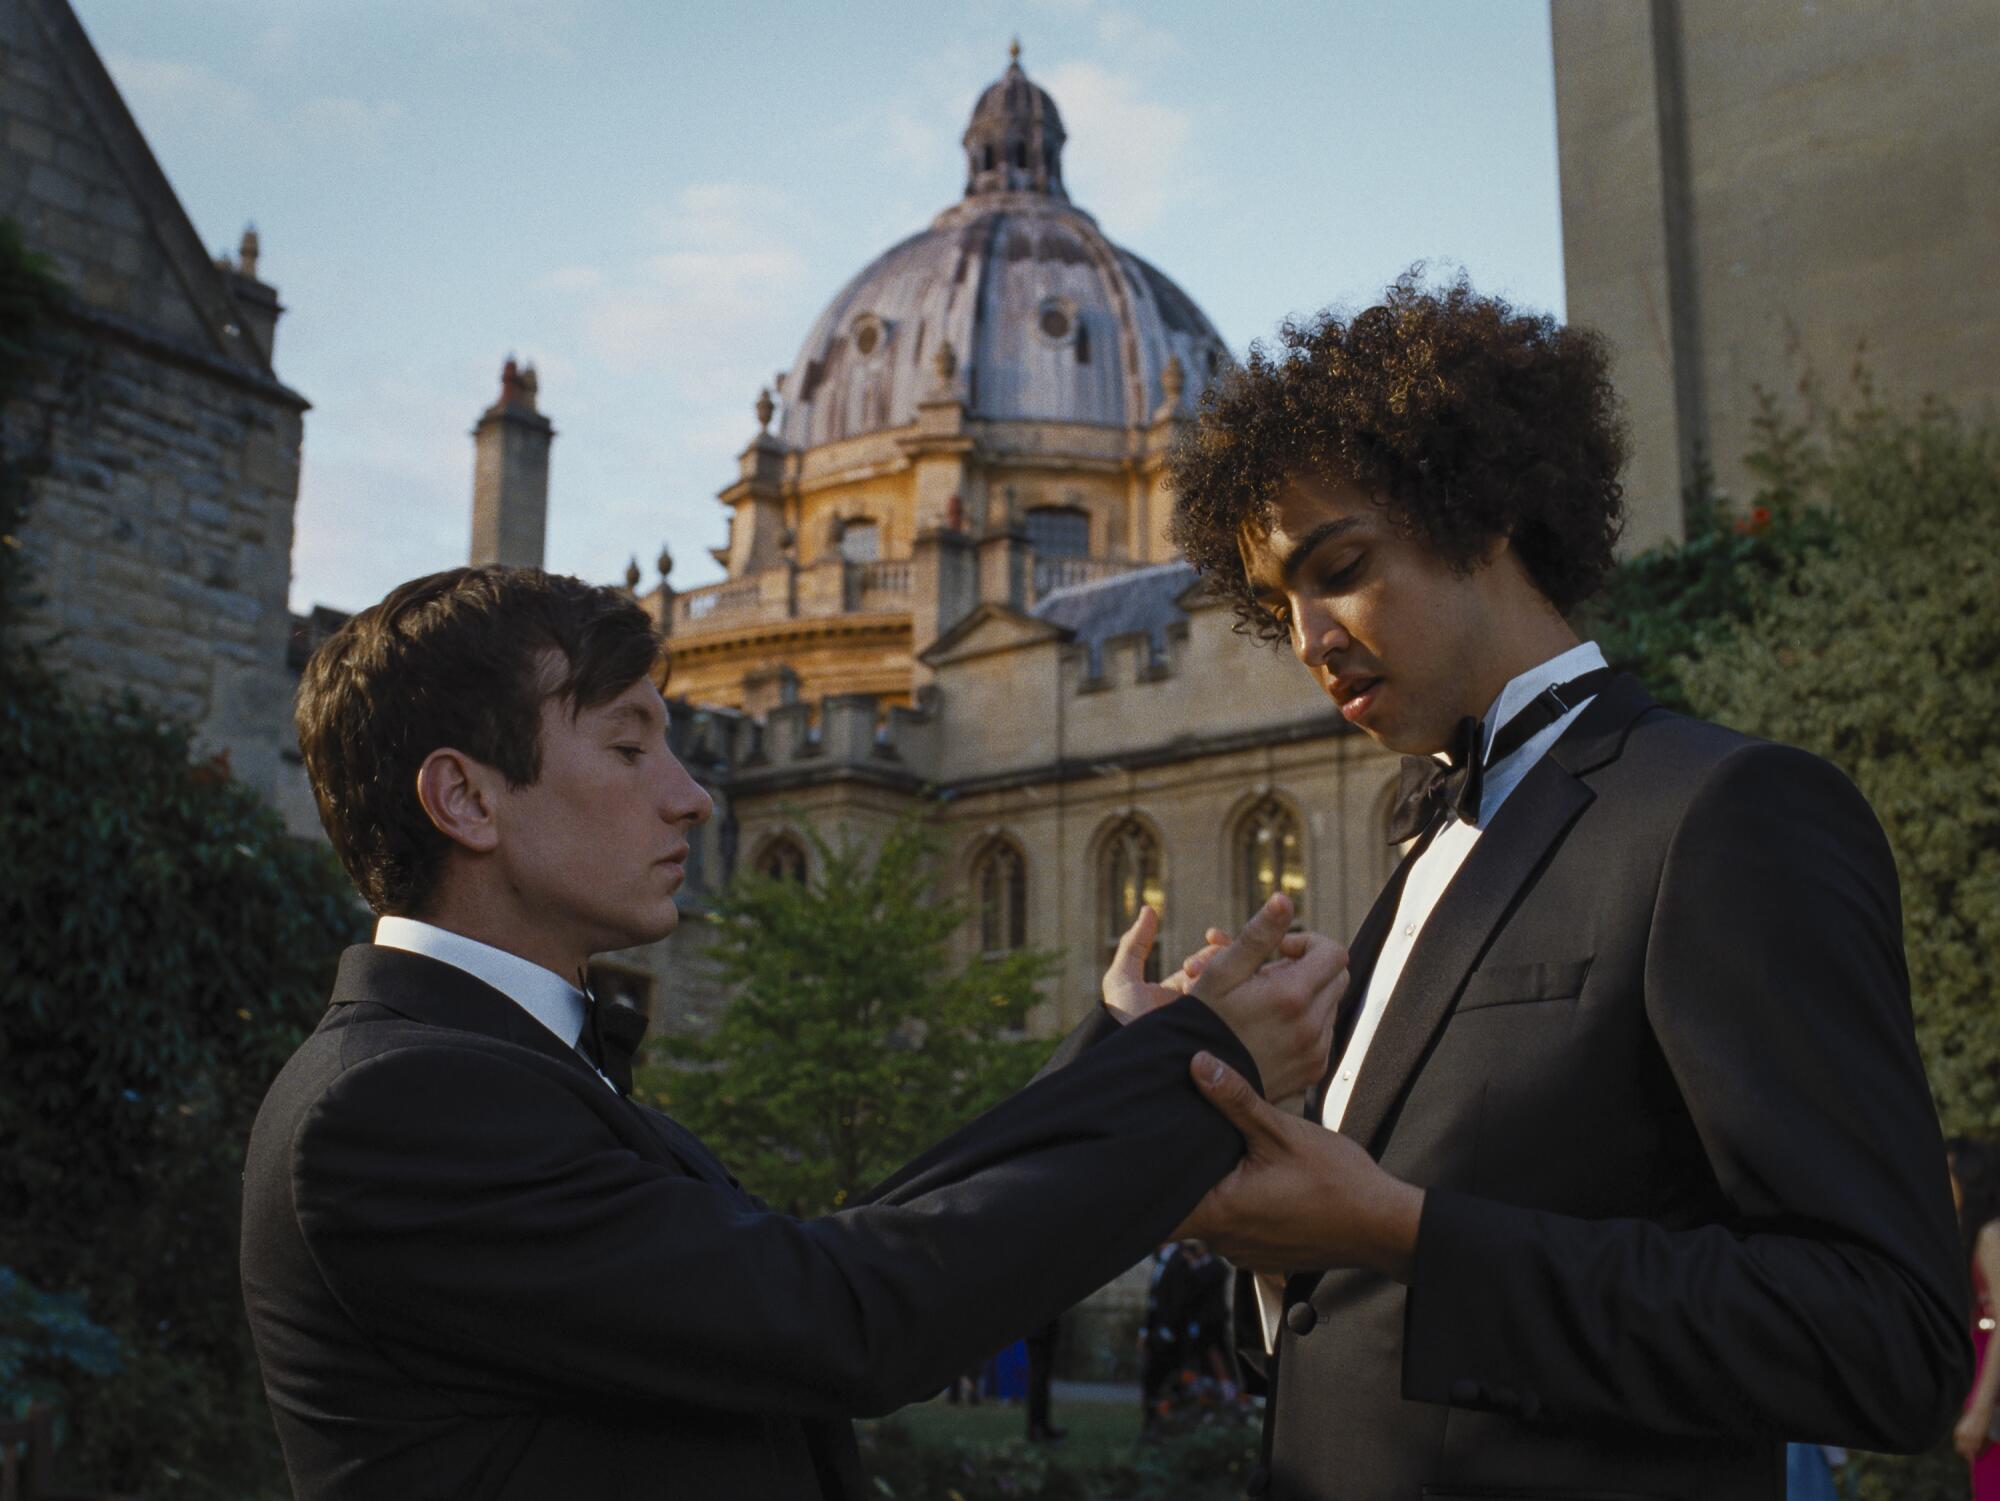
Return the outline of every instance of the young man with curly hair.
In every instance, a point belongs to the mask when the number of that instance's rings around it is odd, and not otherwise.
[[[1352,943],[1351,979],[1326,1069],[1302,1120],[1272,1110],[1219,1061],[1196,1059],[1197,1083],[1243,1129],[1250,1151],[1184,1227],[1259,1276],[1272,1383],[1260,1491],[1284,1500],[1409,1501],[1477,1496],[1779,1497],[1786,1439],[1915,1451],[1945,1433],[1968,1378],[1964,1298],[1939,1133],[1913,1036],[1892,856],[1869,808],[1842,774],[1817,757],[1664,711],[1565,619],[1607,574],[1620,525],[1622,441],[1600,341],[1457,284],[1431,289],[1408,275],[1367,311],[1289,326],[1210,396],[1174,468],[1176,540],[1254,637],[1287,644],[1348,722],[1406,760],[1395,835],[1409,850]]]

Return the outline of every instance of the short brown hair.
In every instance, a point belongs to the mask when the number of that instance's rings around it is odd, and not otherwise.
[[[324,827],[355,888],[379,914],[416,915],[432,896],[449,842],[432,825],[416,795],[417,772],[432,751],[449,746],[501,771],[512,786],[530,785],[540,776],[540,711],[548,700],[566,701],[573,715],[611,700],[651,672],[664,682],[663,644],[651,618],[628,595],[536,569],[485,566],[450,570],[410,581],[348,620],[312,654],[301,679],[295,713],[300,748]]]
[[[1381,303],[1345,319],[1330,312],[1281,327],[1277,351],[1254,345],[1247,362],[1205,393],[1197,421],[1173,454],[1168,481],[1176,496],[1170,534],[1212,588],[1235,604],[1240,628],[1264,640],[1282,640],[1285,632],[1253,596],[1238,547],[1245,526],[1269,526],[1278,496],[1289,479],[1307,475],[1354,484],[1380,499],[1392,523],[1456,567],[1468,570],[1496,536],[1505,535],[1539,591],[1565,613],[1594,592],[1610,569],[1623,518],[1622,466],[1626,447],[1604,343],[1592,333],[1475,293],[1463,275],[1445,288],[1426,289],[1415,267],[1390,286]]]

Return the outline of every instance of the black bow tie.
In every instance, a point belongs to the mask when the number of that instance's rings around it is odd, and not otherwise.
[[[1604,667],[1544,690],[1499,729],[1485,758],[1478,753],[1485,734],[1483,720],[1468,716],[1457,722],[1445,763],[1428,756],[1403,758],[1395,806],[1389,821],[1388,841],[1396,845],[1419,837],[1440,817],[1448,813],[1469,824],[1477,824],[1482,799],[1484,768],[1502,761],[1581,702],[1601,690],[1614,674]]]
[[[580,1052],[611,1081],[621,1096],[630,1094],[633,1061],[648,1025],[646,1014],[631,1005],[617,1000],[600,1001],[586,983],[582,987],[586,1003],[586,1024],[577,1045]]]

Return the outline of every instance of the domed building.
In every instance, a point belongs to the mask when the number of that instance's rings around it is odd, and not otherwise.
[[[1229,356],[1221,338],[1197,305],[1166,274],[1107,238],[1091,215],[1071,202],[1061,175],[1065,132],[1056,102],[1022,71],[1017,50],[1004,75],[980,96],[964,135],[965,196],[851,278],[814,323],[789,370],[757,404],[762,430],[741,456],[739,478],[720,494],[731,513],[724,582],[656,601],[673,640],[676,688],[698,702],[760,711],[780,703],[858,691],[909,703],[929,676],[920,654],[975,604],[992,598],[1024,608],[1059,588],[1170,560],[1159,468],[1176,425]]]
[[[1066,1028],[1089,1003],[1111,947],[1144,902],[1163,913],[1162,954],[1191,951],[1208,923],[1241,921],[1274,889],[1290,892],[1309,926],[1350,933],[1389,865],[1382,830],[1396,764],[1350,730],[1287,653],[1251,648],[1166,539],[1165,454],[1229,356],[1211,321],[1169,276],[1113,242],[1066,191],[1059,106],[1021,67],[1017,50],[1005,73],[980,96],[964,134],[965,196],[850,279],[812,325],[791,367],[756,407],[760,427],[721,498],[732,514],[723,582],[675,594],[667,557],[648,603],[670,635],[675,748],[716,799],[682,903],[692,919],[666,946],[626,960],[670,1024],[694,1024],[725,999],[701,960],[703,897],[743,862],[773,875],[808,876],[815,856],[808,830],[864,836],[916,810],[945,837],[945,889],[968,904],[967,950],[1054,949],[1064,961],[1034,1026]]]

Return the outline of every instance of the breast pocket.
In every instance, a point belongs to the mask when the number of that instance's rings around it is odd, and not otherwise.
[[[1593,960],[1589,957],[1548,960],[1529,963],[1483,965],[1469,977],[1454,1010],[1459,1014],[1499,1007],[1575,998],[1580,995]]]

